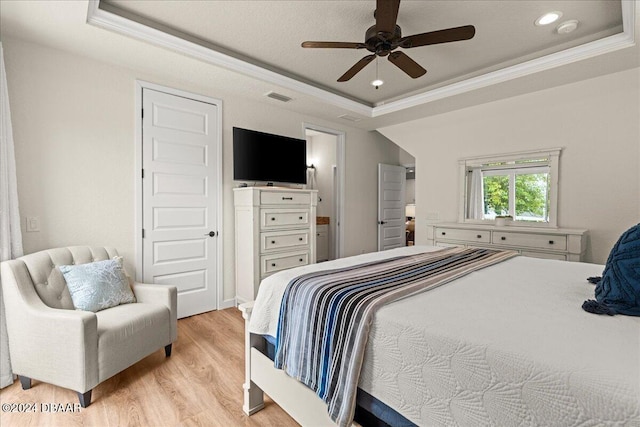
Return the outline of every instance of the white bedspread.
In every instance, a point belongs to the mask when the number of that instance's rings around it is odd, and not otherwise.
[[[379,310],[372,325],[359,386],[418,425],[499,425],[591,426],[600,425],[640,425],[640,318],[625,316],[598,316],[583,311],[580,306],[585,299],[593,298],[594,285],[587,283],[586,277],[601,274],[604,266],[518,257],[471,274],[439,288],[390,304]],[[365,262],[386,257],[437,249],[424,247],[408,247],[287,270],[265,279],[261,285],[251,318],[250,332],[275,336],[280,302],[285,288],[290,279],[304,272]]]

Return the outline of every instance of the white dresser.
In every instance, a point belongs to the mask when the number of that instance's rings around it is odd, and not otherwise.
[[[589,230],[579,229],[549,228],[541,228],[506,226],[482,225],[451,223],[427,224],[427,234],[428,244],[439,246],[455,246],[478,247],[515,250],[526,256],[541,258],[575,261],[582,261],[586,247],[586,240]]]
[[[246,187],[234,189],[235,223],[235,261],[236,295],[238,304],[254,300],[261,280],[278,271],[316,262],[316,219],[317,191],[292,189],[279,187]]]

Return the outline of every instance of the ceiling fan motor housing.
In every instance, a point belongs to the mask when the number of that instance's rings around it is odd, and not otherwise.
[[[393,50],[398,47],[397,42],[402,37],[400,26],[396,25],[393,34],[384,32],[378,32],[375,24],[366,30],[365,37],[365,42],[367,50],[374,53],[379,56],[386,56]]]

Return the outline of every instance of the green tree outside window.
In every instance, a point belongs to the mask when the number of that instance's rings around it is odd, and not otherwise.
[[[548,205],[549,177],[548,173],[538,173],[536,174],[514,174],[515,192],[515,205],[513,210],[510,205],[510,175],[489,175],[483,177],[484,203],[484,214],[486,218],[493,218],[500,215],[510,215],[515,216],[516,220],[531,221],[548,221]]]

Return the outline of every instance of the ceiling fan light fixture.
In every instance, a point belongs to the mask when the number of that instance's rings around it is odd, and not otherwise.
[[[557,21],[561,16],[562,18],[563,13],[559,11],[553,11],[551,12],[545,13],[545,14],[541,16],[535,21],[535,25],[538,26],[545,26]]]
[[[383,83],[384,85],[384,81],[383,80],[379,78],[378,71],[378,58],[376,55],[376,68],[375,79],[371,81],[371,83],[370,84],[375,87],[376,91]]]

